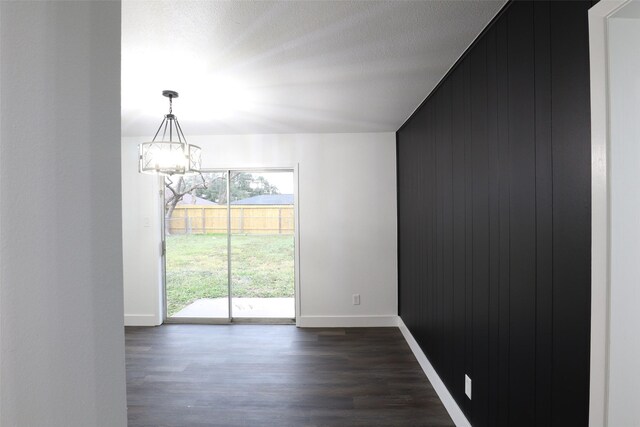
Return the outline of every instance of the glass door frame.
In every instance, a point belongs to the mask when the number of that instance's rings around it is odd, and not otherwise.
[[[265,172],[293,172],[294,211],[294,296],[295,318],[261,318],[233,317],[232,305],[233,301],[232,290],[231,229],[231,199],[227,196],[227,282],[228,316],[215,318],[187,317],[168,317],[168,308],[166,278],[166,270],[165,211],[165,177],[159,177],[159,182],[161,226],[161,259],[162,301],[162,313],[163,323],[172,324],[225,324],[238,323],[283,324],[295,324],[299,327],[300,311],[299,263],[300,259],[298,193],[298,164],[287,167],[249,167],[227,168],[212,168],[202,169],[201,173],[224,173],[226,181],[227,192],[230,196],[230,172],[248,172],[252,173]]]

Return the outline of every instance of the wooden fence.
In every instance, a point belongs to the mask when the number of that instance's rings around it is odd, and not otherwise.
[[[294,234],[294,210],[292,205],[231,205],[231,234]],[[211,205],[179,205],[174,210],[171,218],[166,219],[167,234],[194,234],[227,233],[227,207]]]

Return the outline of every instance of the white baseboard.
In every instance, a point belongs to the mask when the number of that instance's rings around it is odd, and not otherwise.
[[[398,316],[394,315],[374,315],[372,316],[299,316],[296,323],[298,327],[398,327]]]
[[[157,326],[162,323],[155,315],[147,314],[140,314],[130,315],[124,314],[124,326]]]
[[[442,381],[418,344],[400,317],[398,317],[398,326],[414,354],[416,358],[449,414],[457,427],[472,427],[459,407]]]

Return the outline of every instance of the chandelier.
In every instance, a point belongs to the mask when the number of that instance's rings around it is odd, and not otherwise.
[[[152,141],[139,144],[139,173],[167,175],[200,173],[201,165],[201,151],[200,147],[187,143],[183,132],[177,118],[172,112],[172,101],[179,96],[178,92],[170,90],[163,90],[162,95],[169,98],[169,113],[165,115]],[[162,136],[158,141],[157,138],[162,130]]]

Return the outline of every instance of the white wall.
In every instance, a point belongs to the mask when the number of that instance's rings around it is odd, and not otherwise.
[[[608,406],[608,426],[640,426],[640,340],[638,333],[640,326],[640,239],[640,19],[611,18],[609,22],[609,27],[610,153],[610,279],[610,296]]]
[[[2,261],[0,272],[0,426],[126,426],[126,401],[123,333],[120,170],[120,3],[116,1],[102,2],[0,2],[0,124],[0,257]]]
[[[124,325],[143,326],[154,326],[162,323],[162,311],[163,297],[162,293],[161,238],[161,209],[159,178],[137,172],[138,151],[137,144],[141,139],[122,138],[122,219],[124,299]]]
[[[188,135],[188,118],[180,117],[189,141],[203,148],[203,168],[290,167],[298,165],[300,270],[301,326],[338,326],[395,325],[397,312],[396,192],[395,153],[395,133],[343,134],[308,134],[208,136],[194,137]],[[137,145],[144,138],[124,138],[122,151],[125,320],[128,324],[155,325],[161,322],[159,251],[160,240],[159,227],[158,182],[155,178],[137,174]],[[361,294],[361,306],[351,305],[354,292]]]

